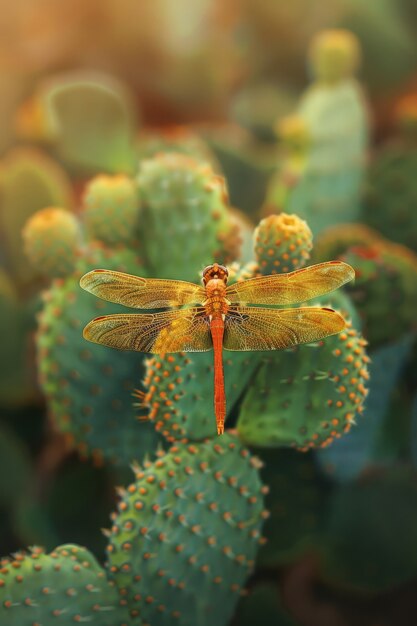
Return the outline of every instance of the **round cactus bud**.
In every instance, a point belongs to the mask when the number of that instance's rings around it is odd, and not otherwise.
[[[127,244],[133,243],[137,240],[139,224],[139,203],[135,183],[125,175],[99,175],[91,180],[88,184],[83,197],[84,215],[84,221],[88,235],[93,239],[99,240],[108,245]]]
[[[275,126],[275,132],[285,147],[292,151],[302,151],[306,149],[310,141],[310,134],[305,120],[301,116],[293,114],[295,115],[289,115],[279,119]]]
[[[285,213],[277,215],[271,215],[263,219],[256,228],[254,234],[254,245],[256,258],[263,275],[288,272],[303,266],[309,258],[312,245],[312,233],[306,222],[295,215],[289,215]]]
[[[359,41],[354,34],[346,30],[339,29],[321,31],[311,42],[308,56],[311,67],[317,79],[329,83],[336,82],[353,75],[359,64],[361,54]]]
[[[52,278],[66,276],[72,272],[81,246],[81,234],[79,222],[73,214],[64,209],[51,207],[43,209],[35,213],[26,223],[22,231],[25,253],[36,270],[40,273]]]

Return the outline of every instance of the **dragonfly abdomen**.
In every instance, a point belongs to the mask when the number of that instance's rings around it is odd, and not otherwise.
[[[222,315],[212,317],[210,324],[210,328],[213,342],[214,356],[214,405],[217,429],[218,435],[223,434],[224,430],[224,425],[226,414],[226,404],[224,380],[223,362],[222,355],[224,328],[224,323]]]

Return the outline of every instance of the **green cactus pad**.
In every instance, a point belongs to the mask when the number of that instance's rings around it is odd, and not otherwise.
[[[140,616],[145,623],[163,625],[227,625],[246,580],[253,567],[259,543],[263,519],[266,514],[263,509],[263,489],[259,474],[259,461],[246,450],[235,436],[227,433],[220,438],[202,443],[176,445],[154,462],[146,464],[144,470],[137,470],[135,483],[128,487],[113,518],[108,555],[111,576],[129,605],[132,617]]]
[[[113,172],[134,173],[136,158],[134,147],[135,117],[131,96],[123,85],[108,75],[88,72],[67,72],[50,77],[39,83],[34,94],[21,108],[17,116],[17,131],[23,138],[35,140],[50,144],[60,160],[78,173]]]
[[[292,350],[282,352],[261,366],[243,402],[237,425],[238,432],[243,441],[253,446],[270,447],[289,446],[304,450],[314,447],[329,445],[334,439],[349,431],[358,413],[362,412],[366,391],[365,385],[368,378],[367,364],[369,360],[364,349],[366,343],[349,323],[347,330],[313,345],[299,346]]]
[[[142,213],[143,246],[151,274],[160,277],[194,280],[196,273],[199,269],[216,261],[227,261],[230,253],[234,259],[237,255],[235,250],[229,251],[227,237],[230,232],[230,226],[227,209],[228,199],[224,180],[213,172],[209,165],[200,163],[182,154],[166,153],[142,162],[137,180]]]
[[[66,210],[50,207],[36,212],[26,223],[22,232],[25,252],[31,264],[37,272],[52,278],[68,275],[74,270],[77,259],[81,251],[81,232],[78,220],[73,214]]]
[[[62,545],[49,554],[45,554],[40,548],[33,548],[29,554],[17,553],[12,559],[1,559],[0,582],[0,622],[8,626],[48,626],[57,623],[67,626],[71,626],[76,623],[89,623],[99,626],[129,626],[130,623],[126,608],[122,606],[116,590],[112,584],[107,581],[105,573],[93,556],[84,548],[74,545]]]
[[[137,242],[139,230],[139,203],[136,185],[127,175],[116,175],[112,176],[100,175],[90,181],[85,190],[83,200],[83,213],[84,223],[88,234],[91,239],[98,240],[109,246],[121,244],[132,245]]]
[[[203,353],[159,355],[148,361],[145,382],[148,391],[144,401],[150,408],[149,418],[155,421],[157,429],[170,441],[184,438],[192,440],[200,440],[210,436],[216,436],[216,424],[214,412],[213,352]],[[228,416],[259,365],[259,359],[255,359],[244,352],[225,352],[223,357]]]
[[[417,482],[416,473],[401,466],[391,470],[371,473],[355,483],[341,487],[335,493],[329,504],[325,534],[325,549],[323,561],[323,579],[333,586],[372,592],[387,590],[404,583],[417,575]]]
[[[56,426],[60,431],[68,434],[68,438],[77,446],[82,455],[92,456],[97,462],[104,460],[125,466],[154,448],[157,437],[151,425],[138,422],[132,405],[135,382],[142,378],[144,356],[140,354],[115,351],[109,348],[88,343],[82,336],[83,327],[93,318],[104,313],[124,312],[120,306],[108,305],[79,288],[79,278],[89,270],[99,267],[142,274],[143,270],[134,254],[128,251],[107,251],[96,247],[87,258],[81,258],[74,273],[64,280],[56,280],[45,294],[45,304],[41,314],[37,341],[40,382],[47,399],[49,412]]]
[[[320,234],[315,241],[312,255],[312,259],[315,263],[338,259],[351,247],[364,246],[372,245],[381,241],[381,237],[377,232],[366,226],[360,223],[352,223],[333,226],[327,229]]]
[[[70,209],[73,203],[72,191],[70,186],[70,182],[65,172],[53,161],[40,151],[23,148],[19,148],[9,153],[0,164],[0,219],[1,229],[4,233],[6,258],[9,271],[22,283],[28,283],[33,276],[29,263],[23,252],[22,231],[24,225],[30,216],[37,211],[49,206],[57,206]]]
[[[254,233],[255,254],[261,273],[265,275],[289,272],[301,267],[307,262],[312,245],[312,234],[306,222],[295,215],[289,215],[282,213],[278,215],[270,215],[259,223]]]

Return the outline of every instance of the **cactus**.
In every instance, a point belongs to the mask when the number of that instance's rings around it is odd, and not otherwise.
[[[36,212],[26,223],[22,232],[24,243],[24,249],[30,263],[38,272],[51,278],[65,276],[74,270],[77,258],[81,251],[81,232],[79,223],[76,217],[68,211],[63,209],[49,207]]]
[[[322,567],[322,577],[329,585],[368,592],[383,591],[402,584],[416,576],[417,570],[416,549],[417,485],[415,472],[401,466],[390,470],[376,471],[365,476],[359,481],[339,488],[330,499],[324,532]]]
[[[112,246],[122,244],[133,247],[137,242],[139,231],[139,204],[137,190],[133,180],[125,175],[99,175],[92,179],[88,184],[85,190],[83,200],[83,218],[87,233],[92,240],[100,240],[106,245]]]
[[[214,391],[213,374],[213,353],[201,353],[158,355],[147,362],[145,384],[147,391],[144,401],[150,408],[148,417],[155,422],[156,429],[169,441],[185,438],[191,440],[200,440],[216,434],[216,425],[213,404]],[[225,353],[224,362],[225,386],[227,401],[227,415],[231,413],[259,364],[259,361],[246,353]]]
[[[127,611],[121,604],[114,586],[107,581],[105,573],[92,555],[84,548],[68,544],[56,548],[50,554],[46,554],[39,548],[33,548],[29,554],[17,553],[10,559],[5,558],[1,560],[0,586],[0,608],[1,622],[10,626],[32,626],[36,624],[49,625],[57,621],[66,626],[76,623],[86,622],[103,626],[128,626],[129,622]]]
[[[352,224],[344,224],[331,227],[327,229],[319,235],[315,241],[312,256],[313,262],[322,262],[340,258],[349,248],[354,247],[369,246],[382,240],[379,234],[370,228],[360,223],[354,223]]]
[[[227,433],[219,441],[176,445],[154,462],[145,464],[144,470],[136,469],[136,482],[129,486],[123,496],[113,520],[108,550],[109,571],[119,590],[128,603],[132,618],[139,616],[145,623],[170,624],[227,624],[248,575],[253,568],[263,520],[263,489],[258,471],[259,463],[239,442],[234,435]]]
[[[298,107],[297,117],[292,117],[292,123],[284,126],[288,155],[279,172],[272,181],[267,194],[264,211],[270,212],[272,207],[280,211],[295,212],[307,221],[315,235],[331,224],[355,221],[359,212],[359,194],[362,180],[368,132],[367,127],[367,113],[360,87],[352,77],[359,55],[359,44],[353,35],[345,31],[323,31],[313,40],[310,50],[310,60],[316,80],[303,96]]]
[[[413,331],[416,327],[415,311],[417,304],[417,256],[405,247],[386,241],[382,241],[373,245],[354,247],[349,250],[341,258],[352,265],[356,271],[356,282],[346,288],[364,321],[364,334],[373,348],[392,342]]]
[[[69,72],[50,77],[39,83],[33,95],[18,111],[16,119],[16,127],[18,134],[23,138],[42,142],[50,145],[58,157],[70,168],[81,174],[98,172],[121,173],[133,173],[135,168],[134,134],[135,122],[131,98],[125,87],[109,76],[85,72]]]
[[[138,423],[132,409],[134,381],[142,378],[144,356],[136,353],[129,354],[115,352],[102,346],[87,345],[82,336],[82,327],[107,306],[79,288],[79,277],[89,270],[100,266],[140,274],[144,273],[135,254],[127,250],[112,251],[96,248],[91,250],[90,255],[79,260],[73,274],[63,279],[55,281],[45,295],[45,303],[41,314],[37,339],[38,361],[41,385],[46,396],[50,413],[57,428],[68,435],[69,439],[76,444],[81,454],[91,456],[98,462],[104,460],[127,466],[133,460],[141,457],[145,451],[153,449],[157,439],[150,425]],[[111,311],[118,312],[122,307],[112,306]]]
[[[279,358],[274,358],[261,366],[242,404],[237,424],[239,435],[247,444],[266,447],[290,446],[302,450],[329,445],[334,439],[349,431],[357,416],[362,410],[367,391],[365,386],[368,378],[367,364],[369,360],[364,349],[366,343],[355,329],[349,324],[346,331],[310,346],[299,346]]]
[[[262,220],[257,227],[254,233],[255,254],[261,271],[263,275],[289,272],[303,266],[309,258],[312,245],[312,234],[306,222],[295,215],[289,215],[282,213],[278,215],[272,215]]]
[[[278,587],[278,583],[265,582],[261,582],[254,587],[250,589],[248,595],[243,598],[239,605],[235,619],[232,623],[232,626],[252,626],[256,623],[260,623],[264,626],[297,626],[297,624],[292,618],[281,606]]]
[[[154,275],[166,278],[194,279],[196,268],[203,267],[216,260],[228,260],[227,236],[230,231],[230,224],[227,209],[227,196],[224,180],[215,174],[209,165],[200,163],[182,154],[171,153],[158,155],[152,159],[142,162],[137,180],[142,213],[143,246],[150,272]]]
[[[27,285],[33,277],[29,264],[23,253],[21,235],[22,228],[29,217],[38,210],[51,206],[57,206],[69,209],[73,206],[73,199],[69,181],[64,171],[48,157],[42,153],[31,149],[19,148],[11,152],[5,157],[0,165],[0,221],[5,240],[6,266],[8,270],[20,284]]]
[[[417,97],[406,100],[400,104],[397,119],[402,128],[399,140],[390,142],[377,153],[368,171],[364,193],[361,218],[364,222],[390,239],[407,246],[417,252],[417,213],[415,205],[417,192],[417,186],[415,175],[417,164],[417,135],[416,131],[417,119]]]

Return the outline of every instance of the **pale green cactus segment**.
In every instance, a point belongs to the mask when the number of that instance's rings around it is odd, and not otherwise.
[[[359,66],[361,54],[360,45],[356,36],[351,32],[341,29],[334,29],[332,30],[325,30],[318,33],[311,42],[308,56],[310,65],[317,80],[329,83],[337,82],[344,78],[352,76]]]
[[[139,422],[132,404],[134,390],[144,371],[144,355],[136,352],[115,351],[107,347],[89,343],[83,337],[83,327],[94,318],[105,313],[121,313],[126,311],[122,306],[108,304],[79,288],[79,279],[86,271],[99,267],[143,275],[144,270],[136,254],[128,250],[107,250],[93,247],[88,256],[80,259],[73,274],[64,279],[55,280],[44,296],[44,305],[39,320],[37,339],[37,354],[41,387],[46,396],[49,412],[56,427],[67,436],[70,442],[77,447],[82,456],[92,457],[97,463],[107,462],[126,467],[135,459],[140,460],[144,453],[154,450],[158,438],[151,425]]]
[[[196,268],[201,268],[215,261],[228,261],[229,257],[236,258],[238,251],[229,249],[228,238],[231,228],[228,212],[228,198],[224,179],[214,173],[211,167],[182,154],[169,153],[158,155],[141,163],[137,181],[142,214],[143,247],[150,273],[158,277],[194,280]]]
[[[108,550],[108,568],[123,598],[127,601],[132,617],[141,617],[145,623],[156,623],[161,626],[175,624],[179,626],[192,624],[225,626],[231,617],[245,582],[252,569],[260,541],[263,518],[267,515],[263,507],[263,494],[266,490],[262,485],[259,474],[259,461],[243,447],[236,436],[226,433],[221,437],[201,443],[176,445],[154,462],[145,464],[145,469],[136,469],[136,482],[129,486],[122,496],[118,511],[113,517]]]
[[[121,244],[134,246],[138,239],[140,218],[139,203],[136,185],[127,175],[120,174],[111,176],[107,175],[99,175],[89,181],[83,196],[83,221],[89,238],[100,241],[107,245],[112,246]]]
[[[0,623],[10,626],[47,626],[59,623],[65,626],[71,626],[75,623],[87,623],[99,626],[130,626],[127,609],[123,607],[114,585],[107,580],[105,571],[100,567],[93,555],[84,548],[74,545],[62,545],[47,555],[41,548],[32,548],[29,553],[19,553],[8,559],[1,559],[0,585]]]
[[[64,209],[53,207],[49,207],[36,212],[26,223],[22,231],[24,250],[31,265],[39,274],[52,278],[62,277],[71,273],[74,269],[82,248],[82,237],[80,224],[76,216]]]
[[[23,251],[22,230],[27,220],[37,211],[46,207],[56,206],[71,210],[73,203],[73,195],[67,175],[58,165],[42,152],[32,149],[18,148],[8,154],[0,163],[0,223],[4,238],[4,249],[5,261],[9,272],[22,284],[29,283],[33,277],[34,273]]]
[[[49,77],[38,85],[32,97],[22,107],[17,116],[17,130],[21,136],[49,144],[59,158],[69,167],[79,173],[107,172],[112,173],[134,173],[136,161],[134,138],[136,122],[132,98],[124,85],[107,75],[88,72],[68,72]]]
[[[350,430],[357,417],[362,411],[367,392],[366,383],[369,376],[367,366],[369,359],[365,351],[366,343],[358,332],[348,323],[346,330],[317,344],[303,346],[272,356],[270,361],[261,366],[243,402],[237,424],[239,435],[243,441],[250,445],[265,447],[293,447],[304,451],[316,447],[324,447]]]

